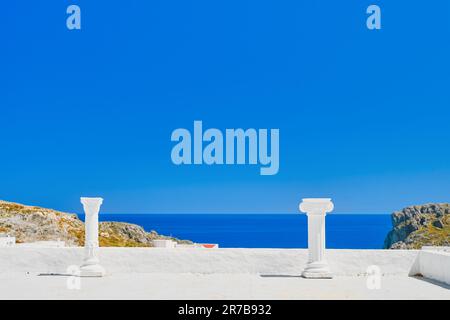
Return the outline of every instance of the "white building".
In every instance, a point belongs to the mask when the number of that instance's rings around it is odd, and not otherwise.
[[[153,240],[153,246],[157,248],[190,248],[211,249],[216,249],[220,246],[217,244],[204,244],[200,243],[186,244],[179,244],[172,240]]]
[[[48,248],[60,248],[65,247],[65,242],[63,241],[58,240],[56,241],[38,241],[26,243],[18,244],[18,246],[25,247],[29,247]]]
[[[153,240],[153,246],[159,248],[175,248],[176,244],[176,242],[171,240]]]

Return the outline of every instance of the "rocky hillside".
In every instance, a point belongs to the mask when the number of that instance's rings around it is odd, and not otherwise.
[[[411,206],[392,214],[392,218],[393,230],[388,233],[384,244],[385,248],[394,249],[419,249],[423,246],[450,246],[450,203],[444,203],[442,204],[429,204],[417,206]]]
[[[68,246],[84,246],[84,224],[76,215],[43,208],[18,204],[0,200],[0,234],[3,233],[16,237],[17,242],[21,243],[50,240],[58,240],[65,241]],[[192,243],[189,241],[185,241],[157,234],[155,231],[147,232],[141,227],[133,224],[118,222],[101,222],[99,225],[99,238],[100,246],[143,247],[150,247],[153,239],[171,239],[180,243]]]

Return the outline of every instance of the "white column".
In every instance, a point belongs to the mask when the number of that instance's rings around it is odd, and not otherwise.
[[[87,277],[101,277],[105,275],[105,269],[99,264],[98,251],[99,245],[98,236],[99,238],[98,216],[100,208],[103,202],[103,198],[81,198],[81,202],[83,205],[85,213],[85,257],[82,265],[80,269],[80,275]]]
[[[302,274],[303,277],[308,278],[332,278],[332,274],[324,257],[325,251],[325,217],[327,212],[330,212],[335,208],[330,198],[310,198],[303,200],[299,207],[301,211],[307,214],[308,222],[308,248],[309,256],[308,263]]]

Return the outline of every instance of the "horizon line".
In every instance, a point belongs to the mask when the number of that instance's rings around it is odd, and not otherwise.
[[[149,213],[117,213],[119,212],[112,213],[106,212],[104,213],[100,213],[100,215],[108,214],[111,215],[168,215],[307,215],[304,213],[270,213],[266,212],[260,213],[240,213],[232,212],[228,213],[224,212],[216,213],[208,213],[202,212],[198,213],[180,212],[171,212],[157,213],[153,212]],[[393,213],[349,213],[340,212],[336,213],[327,213],[327,215],[390,215]],[[81,214],[85,213],[78,213]]]

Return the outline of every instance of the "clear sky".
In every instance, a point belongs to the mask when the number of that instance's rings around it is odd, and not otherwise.
[[[183,0],[133,1],[74,0],[70,1],[3,1],[0,12],[0,199],[77,212],[81,211],[79,196],[101,196],[105,198],[103,212],[115,213],[296,213],[301,197],[332,197],[338,213],[389,213],[408,205],[450,200],[450,0],[410,1],[353,0],[349,1]],[[207,128],[280,128],[280,172],[274,176],[259,176],[259,166],[174,166],[171,161],[171,132],[177,128],[192,128],[194,120],[201,120]],[[371,31],[366,28],[366,8],[374,2],[382,9],[382,30]],[[82,11],[82,30],[69,31],[66,27],[66,9],[69,4],[78,4]]]

